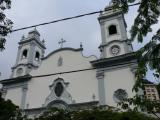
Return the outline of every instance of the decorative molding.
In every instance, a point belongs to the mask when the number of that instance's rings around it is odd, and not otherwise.
[[[22,64],[24,63],[20,64],[17,65],[12,67],[11,69],[15,69],[20,66],[26,66],[24,67],[29,66],[33,67],[38,68],[38,66],[31,63]]]
[[[122,11],[119,10],[119,11],[113,11],[113,9],[110,9],[109,12],[108,11],[104,11],[102,14],[100,14],[100,16],[98,17],[99,22],[107,21],[107,20],[112,20],[113,19],[119,18],[119,16],[123,15]],[[108,13],[108,14],[107,14]],[[107,20],[106,19],[107,19]]]
[[[103,79],[104,77],[104,71],[100,70],[102,71],[98,70],[96,74],[96,77],[99,79]]]
[[[67,109],[68,108],[68,104],[62,100],[53,100],[55,101],[51,101],[46,107],[55,107],[63,109]]]
[[[132,53],[129,53],[121,55],[115,57],[105,58],[93,61],[89,62],[91,63],[93,67],[99,68],[103,68],[114,67],[115,66],[116,67],[128,64],[134,64],[135,63],[136,65],[137,61],[136,55],[133,51]]]
[[[8,91],[8,89],[17,88],[21,88],[19,87],[24,88],[25,88],[26,85],[27,87],[27,82],[21,82],[23,83],[18,83],[7,85],[5,86]]]
[[[32,77],[31,75],[27,75],[18,77],[14,78],[6,79],[0,81],[1,84],[3,84],[3,86],[18,86],[16,85],[20,86],[19,85],[21,86],[21,84],[23,84],[30,80]],[[19,83],[19,84],[18,85],[18,83]]]
[[[67,104],[73,103],[72,102],[72,98],[70,94],[68,93],[66,89],[69,83],[67,82],[63,82],[65,81],[61,78],[57,78],[57,79],[53,81],[53,82],[49,87],[51,91],[49,95],[48,96],[45,101],[44,106],[46,106],[50,105],[51,102],[58,100],[61,101],[59,100],[63,101]],[[57,96],[55,92],[56,84],[60,82],[63,86],[63,91],[60,96]]]
[[[129,39],[125,40],[113,40],[99,46],[99,48],[102,47],[103,48],[110,45],[110,44],[118,42],[119,43],[124,43]]]
[[[32,37],[30,38],[26,38],[26,40],[22,41],[19,42],[19,45],[31,42],[32,41],[34,41],[40,46],[44,49],[46,49],[45,45],[44,44],[44,43],[39,40],[36,39],[36,37]]]

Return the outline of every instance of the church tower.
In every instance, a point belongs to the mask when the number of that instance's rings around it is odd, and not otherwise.
[[[135,81],[135,73],[137,66],[137,59],[133,51],[132,47],[131,42],[127,37],[127,29],[126,31],[127,26],[124,17],[123,12],[119,9],[114,9],[113,6],[115,1],[113,0],[112,1],[109,6],[106,7],[103,12],[101,12],[98,18],[100,24],[102,41],[100,47],[99,46],[101,53],[101,59],[93,61],[91,61],[92,65],[92,66],[97,68],[97,72],[96,76],[98,81],[99,105],[108,105],[117,107],[117,103],[118,103],[129,97],[133,97],[135,95],[132,91]]]
[[[113,57],[124,54],[131,52],[132,52],[132,47],[129,40],[128,41],[126,28],[127,26],[124,17],[124,16],[121,10],[119,9],[113,9],[114,0],[110,4],[110,6],[107,6],[103,12],[100,15],[98,19],[100,24],[101,30],[102,42],[99,48],[100,48],[101,54],[101,58],[106,58]]]
[[[11,78],[14,77],[16,77],[26,75],[33,69],[39,68],[37,67],[40,65],[41,61],[41,59],[44,55],[45,49],[46,49],[44,43],[44,39],[42,42],[40,39],[40,34],[36,29],[35,27],[35,29],[29,32],[27,37],[22,36],[21,41],[20,39],[17,55],[16,62],[14,66],[12,67],[12,71]]]

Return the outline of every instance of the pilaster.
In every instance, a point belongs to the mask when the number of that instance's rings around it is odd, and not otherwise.
[[[22,88],[22,93],[21,104],[20,108],[21,106],[21,109],[25,109],[26,98],[27,94],[28,86],[26,85],[25,84]]]
[[[105,95],[106,94],[105,91],[104,76],[105,78],[104,71],[100,70],[98,70],[96,74],[96,75],[98,82],[98,86],[99,100],[99,104],[101,105],[105,105],[106,98]]]

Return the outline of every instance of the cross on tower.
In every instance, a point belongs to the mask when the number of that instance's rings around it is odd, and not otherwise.
[[[60,43],[60,48],[62,48],[64,43],[67,41],[62,38],[58,43],[59,45]]]

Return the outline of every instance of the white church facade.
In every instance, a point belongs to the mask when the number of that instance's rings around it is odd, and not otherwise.
[[[35,29],[29,32],[27,37],[22,37],[19,44],[16,62],[12,69],[12,73],[9,79],[1,80],[0,83],[3,84],[3,89],[2,87],[3,94],[2,94],[5,99],[11,99],[15,104],[19,106],[30,114],[38,114],[44,109],[51,106],[66,108],[87,107],[93,106],[106,105],[116,107],[117,103],[128,97],[131,97],[135,94],[131,91],[135,82],[135,73],[137,65],[137,60],[133,51],[132,46],[130,42],[127,37],[126,25],[125,20],[123,14],[120,10],[113,10],[112,5],[106,7],[104,11],[99,15],[98,19],[100,24],[102,41],[99,48],[101,52],[100,58],[93,56],[87,57],[83,56],[83,49],[81,45],[78,49],[66,47],[58,49],[52,52],[46,56],[44,56],[45,50],[45,46],[44,41],[40,39],[40,33]]]

